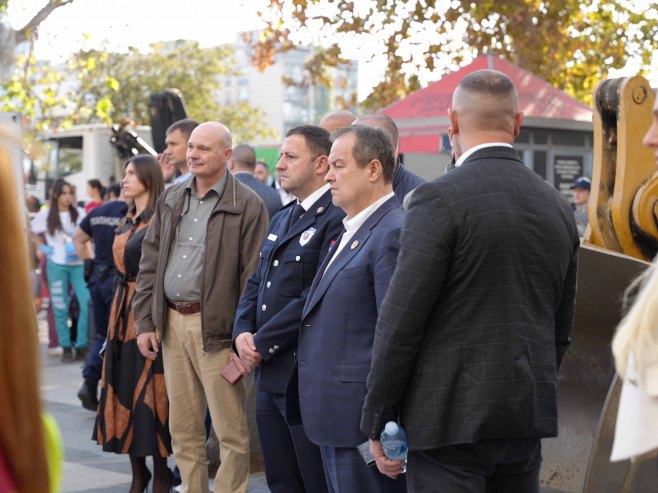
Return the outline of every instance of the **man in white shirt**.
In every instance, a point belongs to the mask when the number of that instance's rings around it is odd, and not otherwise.
[[[330,491],[367,491],[406,492],[404,476],[395,480],[364,464],[356,447],[367,439],[359,429],[361,410],[366,392],[366,379],[370,369],[371,351],[379,309],[395,267],[399,246],[399,236],[404,214],[392,187],[395,164],[392,147],[387,137],[380,129],[359,125],[352,125],[336,131],[329,159],[330,170],[325,177],[330,186],[333,204],[344,210],[347,215],[343,222],[345,230],[319,268],[310,290],[303,314],[297,355],[300,411],[304,430],[312,442],[319,445]],[[401,471],[402,461],[382,461],[382,467],[392,476]]]

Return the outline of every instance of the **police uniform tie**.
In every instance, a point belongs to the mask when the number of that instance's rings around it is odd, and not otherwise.
[[[298,202],[293,208],[288,229],[289,230],[293,227],[296,222],[300,219],[302,215],[306,212],[303,206]]]

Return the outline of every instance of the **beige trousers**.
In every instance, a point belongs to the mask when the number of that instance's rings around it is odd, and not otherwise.
[[[238,493],[247,491],[250,464],[249,455],[249,433],[245,410],[245,384],[240,380],[234,387],[219,375],[221,368],[228,363],[231,349],[224,349],[214,352],[203,352],[200,314],[183,315],[169,308],[168,315],[168,328],[163,343],[163,359],[166,382],[170,405],[169,423],[175,460],[181,472],[183,493],[209,493],[205,445],[205,418],[207,406],[211,416],[212,424],[220,443],[220,456],[221,464],[214,480],[214,493]]]

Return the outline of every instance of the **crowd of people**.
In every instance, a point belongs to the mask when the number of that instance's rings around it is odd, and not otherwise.
[[[272,492],[539,492],[542,438],[557,436],[558,370],[568,346],[574,310],[578,250],[585,225],[563,195],[524,165],[513,146],[523,121],[516,88],[505,75],[490,69],[466,75],[455,91],[449,113],[449,137],[455,160],[445,175],[429,183],[408,171],[398,157],[398,129],[385,114],[357,116],[345,110],[328,115],[318,124],[293,127],[284,138],[273,178],[248,144],[235,145],[230,130],[220,123],[181,120],[166,130],[166,150],[157,158],[136,155],[125,163],[120,196],[105,202],[103,184],[90,180],[88,210],[77,208],[73,187],[62,179],[54,184],[49,205],[37,213],[30,226],[45,269],[55,328],[49,347],[62,347],[62,361],[86,360],[79,397],[83,406],[97,413],[92,437],[105,451],[128,455],[133,477],[130,492],[169,492],[177,475],[167,467],[167,457],[173,453],[184,492],[209,492],[205,442],[211,427],[219,440],[220,465],[214,478],[214,492],[247,492],[250,463],[250,432],[258,432],[268,486]],[[651,310],[630,311],[613,346],[620,374],[647,383],[655,359],[645,350],[656,345],[655,269],[637,302]],[[387,459],[379,439],[387,421],[397,421],[407,430],[409,449],[407,461]],[[244,400],[255,383],[257,430],[249,430]],[[90,298],[97,338],[88,345],[87,312]],[[645,144],[657,148],[658,108]],[[357,447],[365,442],[377,467],[368,467]],[[578,198],[592,186],[585,177],[573,183]],[[18,472],[17,481],[36,486],[16,491],[47,491]],[[70,295],[77,299],[77,323],[71,323]],[[650,439],[638,454],[658,446]],[[0,472],[8,460],[0,448]],[[148,470],[145,457],[152,457],[153,471]],[[17,459],[15,472],[27,467]],[[44,434],[32,432],[40,444]],[[34,367],[26,375],[36,379]]]

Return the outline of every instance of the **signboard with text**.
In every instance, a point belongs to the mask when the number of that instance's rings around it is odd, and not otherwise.
[[[554,159],[554,186],[562,193],[569,197],[571,196],[570,186],[578,177],[583,176],[583,169],[584,157],[576,155],[566,156],[556,155]]]

